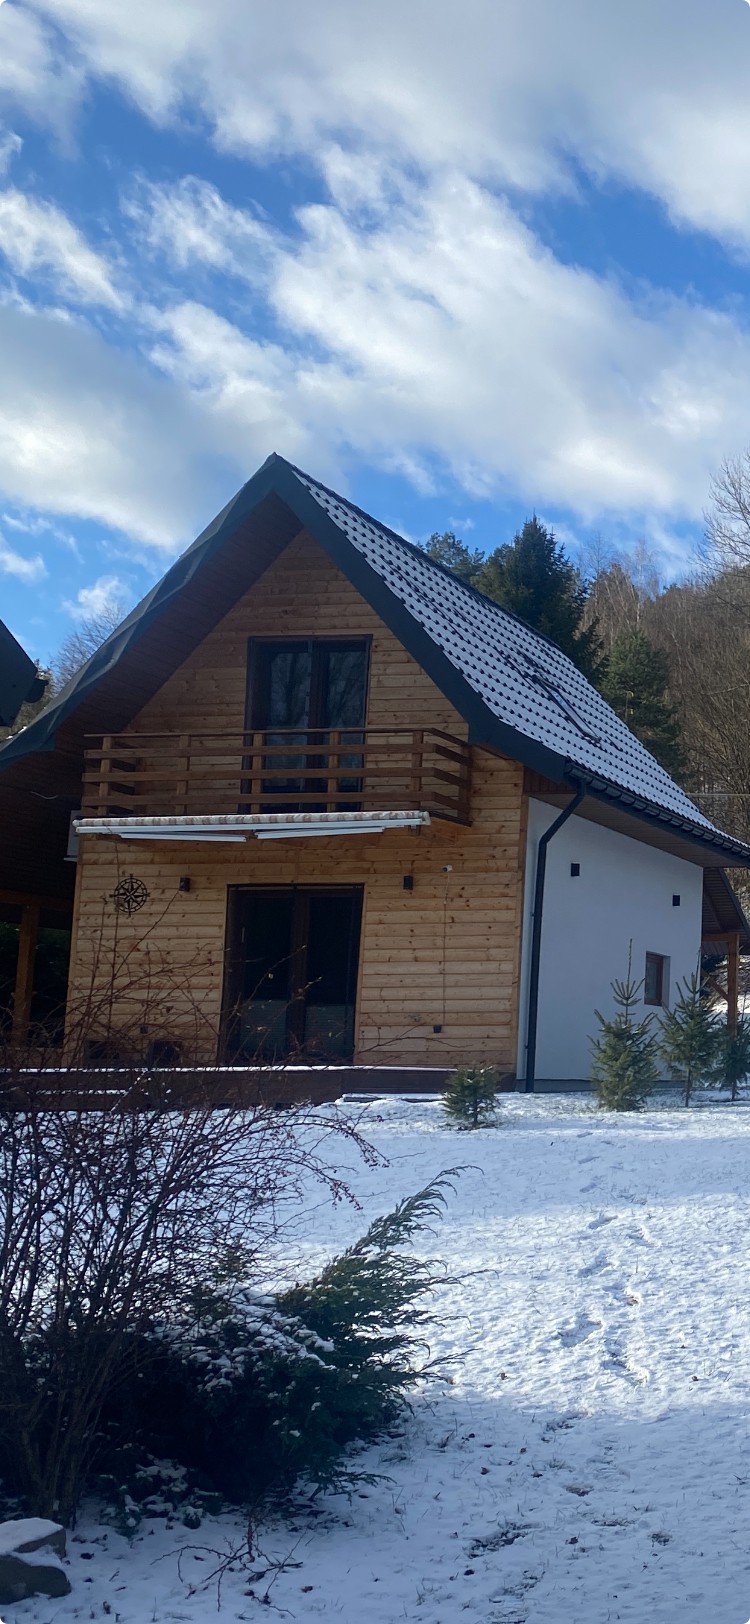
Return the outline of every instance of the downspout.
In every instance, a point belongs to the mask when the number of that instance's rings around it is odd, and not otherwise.
[[[541,945],[547,849],[552,839],[579,807],[585,797],[585,790],[579,788],[573,798],[541,837],[538,843],[533,906],[528,1001],[525,1082],[525,1093],[533,1092],[535,1083]]]

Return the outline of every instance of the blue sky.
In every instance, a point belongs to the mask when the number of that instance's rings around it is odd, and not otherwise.
[[[75,621],[114,600],[129,608],[272,450],[280,451],[414,539],[450,527],[484,549],[503,541],[534,508],[586,559],[597,546],[626,552],[644,537],[668,579],[690,570],[713,470],[750,443],[750,8],[745,0],[632,0],[626,6],[578,0],[382,0],[368,8],[343,0],[115,0],[0,0],[0,615],[38,658],[51,656]]]

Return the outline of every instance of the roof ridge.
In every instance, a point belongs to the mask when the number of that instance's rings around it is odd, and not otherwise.
[[[528,622],[516,612],[509,609],[471,583],[458,576],[450,567],[431,557],[421,545],[410,540],[383,523],[351,500],[289,461],[278,453],[272,453],[273,457],[285,465],[297,476],[309,481],[319,489],[372,525],[383,534],[399,543],[460,587],[464,589],[502,616],[506,616],[544,643],[577,669],[575,663],[553,639]]]

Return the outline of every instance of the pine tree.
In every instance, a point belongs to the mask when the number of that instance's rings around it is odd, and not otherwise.
[[[734,1032],[730,1026],[724,1025],[717,1030],[714,1077],[720,1086],[729,1090],[732,1101],[736,1100],[740,1085],[745,1082],[750,1074],[750,1021],[744,1015],[739,1017]]]
[[[526,521],[511,543],[498,547],[487,559],[475,578],[475,584],[490,597],[519,616],[558,645],[590,679],[596,676],[601,663],[601,649],[596,624],[584,625],[588,590],[577,569],[566,557],[552,530],[545,527],[536,516]]]
[[[482,1126],[490,1125],[496,1113],[497,1074],[493,1067],[475,1067],[459,1068],[447,1081],[442,1098],[443,1110],[461,1129],[476,1129]]]
[[[684,1104],[689,1106],[694,1086],[707,1081],[715,1069],[719,1033],[714,1016],[712,1000],[705,994],[699,974],[695,973],[690,979],[683,982],[673,1009],[663,1013],[660,1049],[671,1076],[682,1083],[684,1090]]]
[[[615,637],[600,684],[602,695],[666,770],[677,778],[685,771],[680,745],[680,728],[675,711],[668,698],[669,666],[667,656],[651,644],[643,632],[635,627],[623,631]]]
[[[596,1014],[601,1030],[600,1035],[592,1041],[593,1059],[591,1077],[600,1107],[611,1110],[632,1111],[640,1109],[652,1093],[658,1079],[657,1057],[657,1040],[653,1030],[654,1016],[650,1013],[637,1020],[635,1013],[643,985],[634,981],[631,972],[631,953],[629,951],[627,977],[623,980],[615,979],[612,983],[613,998],[619,1010],[614,1017],[606,1018],[597,1010]]]
[[[459,578],[471,584],[475,584],[485,561],[482,550],[471,550],[463,540],[459,538],[451,530],[441,533],[434,532],[430,537],[424,548],[429,557],[446,567]]]

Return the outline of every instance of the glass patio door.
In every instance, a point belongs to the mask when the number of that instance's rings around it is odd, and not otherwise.
[[[362,899],[361,887],[237,888],[230,895],[227,982],[225,996],[225,1057],[230,1063],[265,1064],[295,1060],[320,1063],[351,1060],[354,1049],[354,1026]]]

